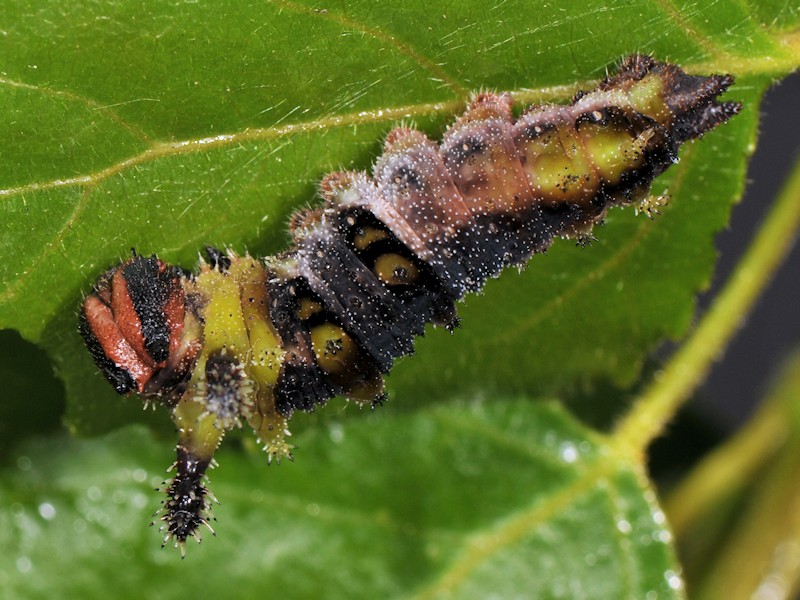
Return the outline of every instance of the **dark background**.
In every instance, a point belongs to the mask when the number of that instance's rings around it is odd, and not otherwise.
[[[796,243],[792,252],[758,302],[755,308],[697,395],[692,407],[705,421],[719,426],[721,432],[728,432],[742,423],[748,417],[768,386],[770,379],[790,352],[800,346],[800,245]],[[744,198],[734,208],[729,228],[718,235],[717,243],[720,259],[715,271],[711,289],[701,297],[699,316],[729,277],[775,199],[800,153],[800,71],[771,89],[765,96],[761,111],[761,130],[756,151],[751,161]]]

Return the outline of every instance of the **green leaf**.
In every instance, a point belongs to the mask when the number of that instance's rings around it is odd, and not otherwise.
[[[694,293],[707,283],[714,259],[713,234],[725,225],[730,205],[741,193],[747,155],[752,151],[759,95],[770,80],[798,64],[793,38],[783,32],[798,16],[784,5],[749,15],[742,4],[719,12],[712,2],[692,4],[691,11],[657,1],[556,3],[504,2],[489,10],[483,2],[463,0],[436,7],[417,1],[381,5],[365,0],[337,7],[279,1],[271,3],[150,3],[144,11],[140,2],[95,3],[15,0],[0,6],[2,71],[0,93],[0,134],[4,141],[0,169],[0,327],[10,327],[46,349],[68,389],[68,421],[75,432],[92,433],[144,417],[135,401],[118,399],[97,374],[75,331],[75,310],[98,274],[136,248],[191,268],[203,243],[268,254],[287,246],[284,224],[290,211],[313,200],[315,184],[326,171],[342,167],[367,169],[378,154],[383,135],[401,120],[413,120],[436,137],[474,89],[514,90],[522,101],[566,99],[577,89],[590,86],[623,55],[644,50],[698,72],[731,71],[740,78],[730,95],[745,102],[745,113],[684,151],[681,163],[657,183],[657,192],[669,185],[673,204],[657,222],[616,212],[588,251],[561,242],[545,257],[537,257],[524,275],[507,274],[463,308],[464,326],[455,339],[436,331],[419,344],[418,357],[402,362],[389,383],[397,398],[408,405],[473,390],[551,394],[603,380],[626,386],[636,378],[644,355],[660,338],[681,336],[692,319]]]
[[[146,527],[158,500],[152,488],[161,482],[165,451],[143,428],[129,428],[100,440],[32,441],[1,475],[0,493],[0,586],[13,597],[107,597],[109,582],[113,582],[115,598],[198,597],[364,598],[487,598],[492,597],[595,598],[679,598],[679,582],[663,515],[638,467],[617,456],[608,441],[587,431],[557,406],[523,400],[468,405],[452,403],[391,419],[377,412],[363,419],[337,421],[298,437],[299,463],[267,467],[262,453],[222,452],[211,488],[223,503],[215,509],[217,538],[190,545],[184,562],[173,549],[159,550],[157,531]]]
[[[117,398],[92,365],[76,333],[76,308],[98,274],[136,248],[191,269],[203,243],[266,254],[286,248],[285,222],[291,211],[312,201],[318,179],[333,168],[367,169],[380,152],[382,137],[397,123],[411,120],[437,139],[474,89],[512,90],[521,103],[567,100],[578,89],[591,87],[623,56],[640,50],[682,65],[693,73],[730,72],[738,77],[730,95],[746,107],[731,123],[683,149],[681,162],[656,183],[656,193],[669,188],[673,201],[656,221],[614,211],[589,250],[562,241],[521,275],[508,273],[462,307],[463,327],[455,336],[433,331],[418,345],[418,355],[401,363],[389,382],[395,401],[376,413],[338,415],[333,408],[298,438],[298,464],[267,468],[262,454],[223,449],[211,484],[223,503],[217,510],[219,537],[192,548],[186,561],[157,548],[158,535],[147,527],[172,444],[141,428],[129,428],[90,442],[57,437],[32,440],[0,468],[0,587],[13,597],[106,597],[112,581],[115,596],[362,597],[534,597],[551,598],[682,597],[668,533],[643,472],[641,446],[588,432],[557,408],[530,401],[544,394],[573,399],[577,388],[599,401],[598,383],[622,386],[637,380],[643,358],[660,339],[683,336],[693,317],[694,295],[710,278],[714,258],[713,239],[741,191],[748,156],[753,150],[760,97],[767,85],[798,66],[800,11],[782,0],[720,4],[709,0],[596,0],[549,3],[518,0],[380,3],[368,0],[322,5],[285,1],[199,3],[8,0],[0,4],[0,257],[0,327],[14,329],[46,350],[68,390],[68,425],[79,434],[98,433],[130,421],[168,424],[164,411],[142,412],[138,399]],[[2,429],[20,436],[39,429],[25,424],[34,402],[45,424],[60,409],[37,398],[58,392],[40,382],[47,369],[15,336],[3,333],[4,371]],[[485,406],[452,402],[458,396],[487,398]],[[513,391],[527,400],[507,401]]]

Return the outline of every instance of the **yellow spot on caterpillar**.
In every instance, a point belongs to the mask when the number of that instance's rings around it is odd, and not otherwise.
[[[340,327],[331,323],[324,323],[313,328],[310,332],[313,351],[319,367],[329,374],[336,374],[347,370],[356,356],[357,350],[355,343],[349,335]]]
[[[322,306],[316,301],[309,298],[301,298],[298,304],[297,317],[301,320],[307,320],[314,315],[322,311]]]
[[[357,232],[353,239],[353,243],[357,251],[364,251],[372,244],[378,241],[388,238],[389,234],[383,230],[370,227],[366,227],[361,231]]]
[[[390,253],[379,256],[374,263],[374,271],[376,275],[380,280],[389,285],[410,284],[417,280],[419,276],[419,271],[415,265],[405,258],[396,253]]]

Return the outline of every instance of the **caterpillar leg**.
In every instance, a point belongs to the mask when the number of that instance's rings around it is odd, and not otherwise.
[[[637,214],[641,212],[647,215],[649,219],[654,219],[654,215],[661,215],[662,213],[659,209],[668,205],[670,198],[668,193],[657,195],[647,195],[635,209]]]

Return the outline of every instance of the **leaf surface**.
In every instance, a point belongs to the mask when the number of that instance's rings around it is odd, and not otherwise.
[[[185,561],[172,549],[159,550],[157,532],[146,527],[158,500],[151,489],[162,481],[165,448],[142,428],[127,428],[103,439],[31,441],[0,476],[0,541],[7,550],[0,557],[0,582],[11,597],[105,597],[112,581],[116,598],[220,596],[302,598],[593,598],[680,598],[680,585],[662,512],[654,503],[654,495],[637,466],[618,456],[609,441],[586,430],[556,405],[523,399],[479,404],[452,403],[387,420],[377,412],[363,419],[336,421],[298,437],[298,463],[267,467],[261,453],[221,452],[219,469],[211,472],[212,490],[223,502],[215,508],[217,537],[188,547]]]

